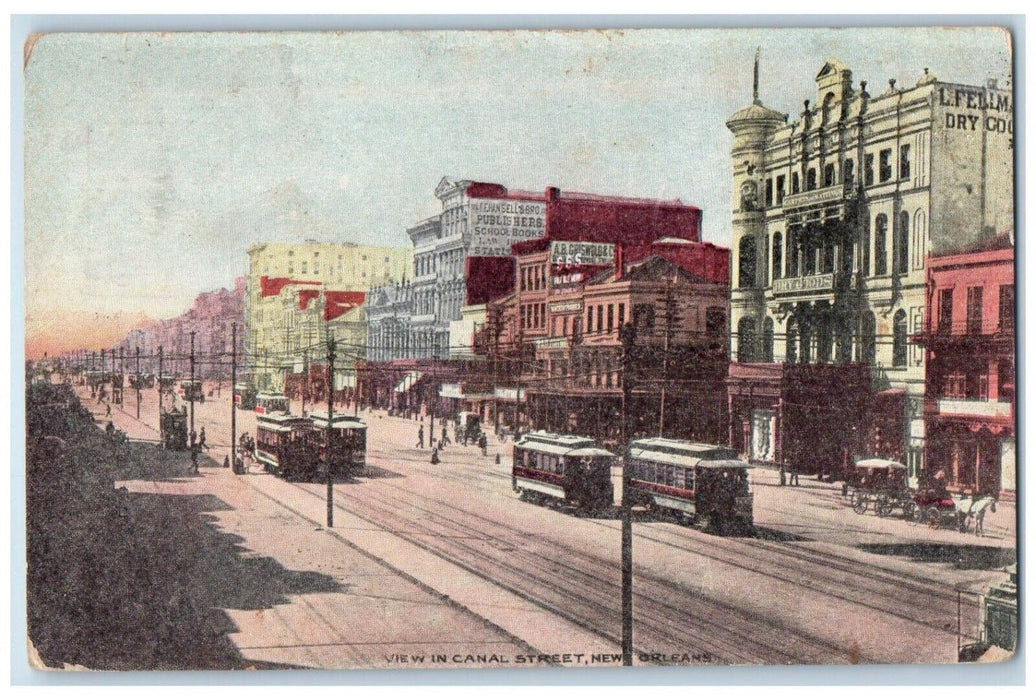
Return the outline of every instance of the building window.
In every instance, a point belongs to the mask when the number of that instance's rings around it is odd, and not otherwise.
[[[618,303],[618,327],[621,329],[625,323],[625,303]]]
[[[979,286],[974,287],[969,287],[967,291],[967,334],[980,334],[982,331],[982,312],[983,288]]]
[[[900,213],[898,230],[896,233],[896,248],[894,252],[894,266],[896,274],[907,274],[909,267],[909,225],[910,217],[908,212],[904,211]]]
[[[894,367],[905,367],[907,364],[907,331],[906,312],[901,309],[894,314],[893,325],[893,351],[892,363]]]
[[[787,277],[797,277],[799,274],[799,262],[798,237],[795,229],[789,229],[786,254],[787,260]]]
[[[767,315],[763,322],[762,340],[760,350],[760,361],[769,363],[773,361],[774,327],[773,319]]]
[[[780,278],[782,274],[783,253],[782,248],[782,235],[779,231],[773,235],[772,252],[772,275],[775,280]]]
[[[1015,295],[1014,284],[1009,285],[1001,285],[999,288],[999,330],[1010,332],[1014,330],[1015,320]]]
[[[756,281],[756,259],[755,242],[752,236],[745,236],[740,239],[739,248],[739,288],[745,288],[754,286]]]
[[[870,260],[871,244],[869,220],[865,219],[863,225],[861,247],[861,260],[860,269],[863,276],[870,276]]]
[[[592,322],[593,318],[593,308],[588,306],[587,308],[586,329],[587,334],[593,332],[593,326]]]
[[[610,333],[614,330],[614,304],[608,304],[607,309],[607,332]]]
[[[779,175],[776,179],[776,203],[779,207],[783,202],[785,191],[785,175]]]
[[[822,316],[817,323],[817,361],[821,363],[826,363],[830,362],[831,358],[832,343],[833,337],[830,319],[828,316]]]
[[[806,190],[809,191],[815,190],[817,186],[816,168],[808,168],[806,175]]]
[[[824,187],[829,187],[835,185],[835,169],[834,164],[827,164],[824,168],[824,174],[823,179],[824,183]]]
[[[1011,402],[1014,400],[1015,386],[1014,363],[1008,359],[1003,359],[998,361],[997,370],[997,400],[1003,402]]]
[[[854,161],[851,159],[845,159],[843,166],[843,183],[846,189],[850,189],[853,185],[854,173]]]
[[[794,364],[797,360],[797,342],[799,330],[797,319],[792,315],[788,320],[786,325],[785,358],[785,363]]]
[[[879,152],[879,182],[885,182],[892,179],[892,170],[891,157],[892,149],[884,149]]]
[[[951,334],[952,326],[953,288],[939,290],[938,298],[939,308],[937,323],[937,333],[942,334]]]
[[[773,179],[767,179],[765,183],[765,204],[768,208],[773,205]]]
[[[823,251],[822,272],[826,274],[834,272],[835,254],[835,246],[833,240],[829,240],[824,243]]]
[[[755,359],[755,344],[756,340],[755,331],[755,322],[753,317],[743,317],[738,324],[737,349],[737,362],[753,362]]]
[[[706,326],[706,335],[711,338],[726,336],[726,313],[724,309],[712,307],[707,309],[705,314]]]
[[[876,359],[876,320],[873,312],[865,311],[861,319],[860,361],[869,364],[874,364]],[[905,313],[904,315],[904,324],[905,322]]]
[[[905,144],[900,146],[900,158],[899,167],[900,173],[899,175],[900,179],[909,179],[910,175],[910,144]]]
[[[879,214],[875,220],[874,262],[875,275],[881,276],[887,274],[887,233],[888,225],[887,216],[883,214]]]
[[[597,325],[598,333],[604,330],[604,305],[597,305]]]
[[[799,178],[799,174],[796,172],[792,174],[791,187],[791,193],[795,194],[799,193],[800,187]]]
[[[865,154],[864,159],[864,182],[865,186],[870,186],[874,184],[874,158],[873,154]]]

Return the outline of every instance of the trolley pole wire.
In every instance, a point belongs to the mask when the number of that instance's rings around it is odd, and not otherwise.
[[[336,357],[333,331],[329,330],[327,344],[327,372],[328,394],[328,411],[325,444],[325,466],[327,477],[327,504],[326,523],[328,528],[333,527],[333,475],[331,465],[332,428],[333,418],[333,368]]]
[[[624,666],[632,666],[633,658],[633,550],[630,484],[631,480],[630,465],[624,455],[622,469],[621,532],[622,608],[622,653]],[[627,452],[631,434],[630,423],[630,414],[632,395],[632,378],[633,352],[636,339],[636,328],[631,320],[620,329],[620,337],[622,348],[621,445]]]

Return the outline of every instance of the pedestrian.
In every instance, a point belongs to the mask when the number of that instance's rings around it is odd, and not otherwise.
[[[189,434],[189,443],[193,450],[197,445],[197,434],[195,430],[191,430]]]
[[[786,481],[787,477],[784,463],[782,461],[779,470],[779,485],[783,487],[786,485]]]
[[[230,468],[230,464],[229,455],[226,455],[224,459],[223,466],[224,469],[228,469]]]
[[[444,424],[441,431],[441,446],[449,443],[447,428]]]
[[[799,473],[797,465],[792,465],[791,470],[791,476],[789,481],[790,485],[795,486],[799,486]]]
[[[206,440],[206,435],[205,428],[204,425],[201,429],[199,437],[199,449],[203,450],[207,449]]]
[[[106,417],[112,415],[111,407],[111,403],[107,403],[106,406]]]
[[[424,427],[423,425],[419,427],[418,434],[418,441],[416,447],[422,449],[423,449],[424,445]]]
[[[109,421],[105,429],[107,434],[109,438],[113,437],[115,432],[115,428],[113,422]]]
[[[439,464],[440,462],[439,454],[438,449],[433,447],[431,457],[431,464]]]
[[[488,442],[485,433],[481,433],[478,439],[478,445],[481,449],[483,457],[487,455],[487,450]]]

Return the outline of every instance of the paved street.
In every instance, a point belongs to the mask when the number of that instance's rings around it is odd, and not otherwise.
[[[399,654],[447,657],[437,664],[516,665],[530,653],[541,662],[614,664],[619,648],[619,523],[616,511],[592,518],[518,500],[511,490],[509,446],[491,441],[486,458],[474,447],[446,446],[440,465],[430,465],[428,450],[415,449],[418,421],[361,412],[369,427],[367,473],[335,487],[335,527],[324,529],[326,488],[320,484],[287,483],[253,466],[244,477],[214,466],[203,466],[200,477],[176,482],[137,480],[124,484],[133,492],[214,496],[225,505],[211,513],[215,527],[240,538],[244,551],[273,559],[288,570],[318,572],[334,579],[340,589],[295,594],[272,606],[227,608],[229,640],[247,660],[313,667],[400,666]],[[956,660],[958,587],[977,592],[1014,558],[1014,510],[1005,504],[987,518],[987,536],[931,529],[895,518],[853,514],[841,496],[840,486],[803,478],[799,487],[778,487],[776,472],[753,470],[757,537],[718,537],[640,514],[635,525],[635,649],[644,663],[851,663]],[[197,405],[196,426],[205,426],[214,464],[221,463],[229,438],[229,391]],[[139,422],[132,391],[124,408],[113,407],[113,421],[135,439],[157,439],[155,391],[144,391]],[[979,616],[973,595],[963,596],[962,632],[973,633]],[[254,413],[239,411],[238,430],[254,433]]]

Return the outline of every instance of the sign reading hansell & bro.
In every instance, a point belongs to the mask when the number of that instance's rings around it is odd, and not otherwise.
[[[469,254],[475,256],[511,256],[511,244],[522,241],[544,237],[546,232],[546,204],[542,202],[494,199],[472,199],[470,203],[470,218],[472,229],[472,247]]]

